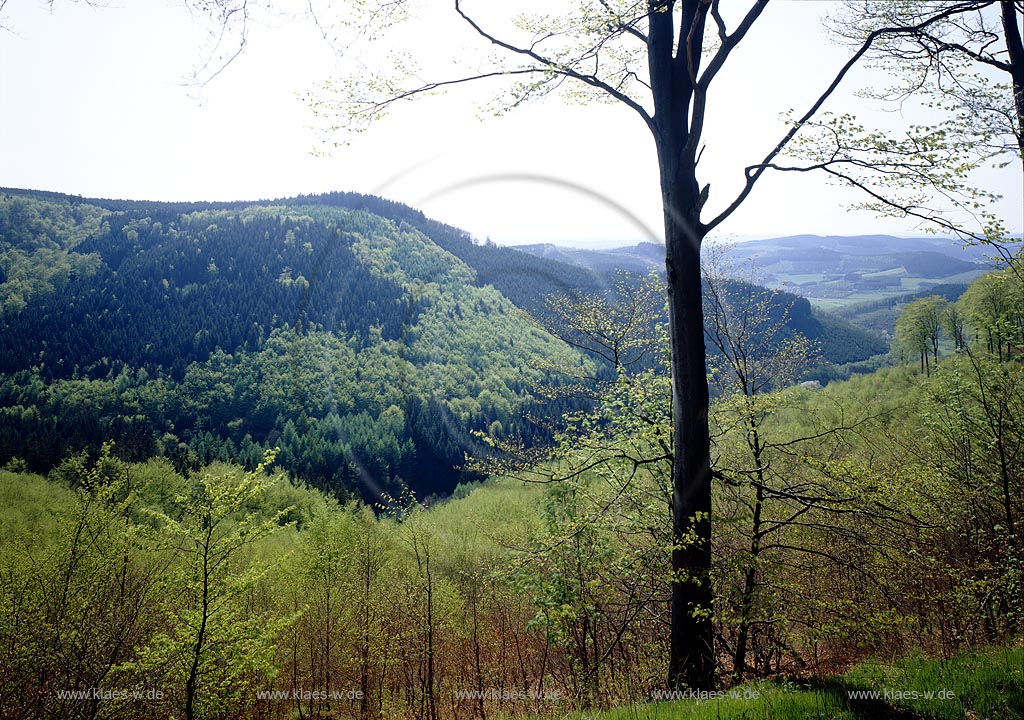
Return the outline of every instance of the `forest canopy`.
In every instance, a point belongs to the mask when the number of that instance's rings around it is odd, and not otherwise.
[[[278,466],[321,489],[374,501],[407,483],[422,496],[450,493],[459,482],[480,479],[464,469],[466,456],[490,452],[472,433],[495,431],[531,445],[550,441],[552,421],[582,401],[571,397],[545,398],[541,386],[560,381],[543,368],[564,365],[589,376],[610,371],[600,358],[569,347],[549,334],[545,298],[561,293],[622,294],[616,277],[474,240],[463,231],[426,218],[420,211],[382,199],[347,192],[254,203],[157,203],[85,199],[55,194],[9,190],[0,195],[0,331],[0,465],[17,458],[33,471],[48,472],[69,455],[85,450],[95,456],[105,441],[114,439],[118,456],[137,463],[161,455],[185,473],[219,459],[254,468],[268,448],[280,447]],[[807,374],[824,380],[849,374],[840,367],[887,352],[883,339],[813,310],[806,300],[776,292],[770,312],[819,344],[822,362]],[[746,285],[737,279],[728,291],[741,294]],[[652,323],[666,321],[660,304]]]

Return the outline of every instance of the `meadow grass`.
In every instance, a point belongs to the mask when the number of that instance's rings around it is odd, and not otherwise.
[[[898,690],[916,692],[920,696],[889,701],[894,705],[911,711],[913,717],[935,720],[959,720],[974,715],[980,720],[1021,720],[1024,716],[1024,646],[1006,649],[994,649],[959,655],[947,660],[911,656],[894,665],[875,663],[862,663],[841,678],[848,687]],[[945,699],[919,697],[927,691],[944,693]]]
[[[1024,647],[981,650],[944,660],[912,656],[891,666],[874,661],[862,663],[842,676],[797,681],[775,680],[750,683],[720,694],[715,699],[644,703],[600,711],[595,710],[537,716],[535,720],[957,720],[1021,720],[1024,716]]]

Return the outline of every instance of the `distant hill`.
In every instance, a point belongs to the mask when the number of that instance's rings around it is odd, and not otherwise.
[[[730,253],[738,262],[753,261],[756,268],[756,281],[768,287],[786,289],[808,298],[820,308],[834,308],[850,303],[918,292],[940,284],[969,282],[991,268],[993,251],[986,247],[966,246],[955,240],[937,237],[903,238],[885,235],[837,236],[799,235],[734,244]],[[664,247],[650,243],[641,243],[637,245],[604,250],[587,250],[543,244],[518,246],[521,251],[599,272],[621,269],[637,272],[663,271]]]
[[[836,252],[842,255],[855,255],[880,256],[898,252],[934,252],[972,261],[985,261],[992,251],[982,246],[967,246],[955,239],[940,236],[900,237],[889,235],[826,236],[810,235],[796,235],[768,239],[749,241],[735,244],[737,254],[745,256],[753,255],[768,256],[795,250],[802,252],[818,250]]]
[[[665,246],[652,243],[641,243],[634,246],[603,250],[591,250],[565,247],[549,244],[517,245],[515,249],[535,256],[570,264],[596,272],[605,273],[621,270],[646,274],[652,271],[663,272],[665,260]]]
[[[830,314],[817,312],[806,298],[784,291],[776,291],[772,298],[769,312],[778,317],[785,311],[787,328],[791,332],[798,332],[818,344],[821,359],[834,365],[843,365],[860,362],[888,351],[888,343],[880,334],[854,326],[844,319],[835,317]],[[726,286],[726,292],[740,294],[764,292],[763,288],[735,279]]]
[[[605,292],[614,285],[615,273],[625,271],[644,275],[664,270],[664,245],[645,243],[608,250],[584,250],[547,244],[503,247],[490,243],[476,243],[466,231],[428,219],[419,211],[399,203],[354,193],[332,193],[305,200],[342,207],[367,210],[394,220],[411,224],[440,246],[459,258],[475,271],[477,285],[490,284],[521,308],[535,315],[542,315],[544,297],[553,293],[577,291],[589,293]],[[790,316],[790,325],[820,344],[822,357],[828,362],[838,364],[858,362],[887,351],[886,341],[872,332],[800,305]],[[794,293],[781,293],[777,299],[780,307],[802,302]]]
[[[775,299],[776,306],[790,308],[788,323],[792,329],[819,343],[822,358],[828,362],[838,365],[863,361],[875,355],[887,352],[888,346],[886,340],[871,328],[857,327],[843,319],[816,310],[793,285],[782,285],[763,282],[767,287],[780,290]],[[548,244],[517,246],[517,249],[543,258],[571,263],[594,272],[610,273],[621,270],[641,273],[664,272],[665,247],[652,243],[641,243],[637,245],[604,250],[587,250],[560,247]],[[838,250],[822,247],[813,250],[809,248],[811,236],[800,236],[808,238],[806,246],[801,250],[790,247],[787,242],[777,249],[768,240],[766,247],[781,254],[793,253],[795,258],[805,251],[823,263],[839,263],[842,257]],[[758,243],[743,243],[734,251],[740,260],[757,256],[755,278],[762,282],[761,258],[748,251]],[[931,255],[908,253],[910,261],[925,266]],[[797,239],[797,245],[805,242],[801,239]]]
[[[757,269],[758,281],[770,287],[783,288],[807,297],[819,308],[834,309],[853,304],[912,294],[924,293],[943,285],[968,283],[993,267],[991,248],[966,245],[953,239],[937,237],[905,238],[884,235],[842,236],[799,235],[737,244],[730,253],[739,261],[752,261]]]

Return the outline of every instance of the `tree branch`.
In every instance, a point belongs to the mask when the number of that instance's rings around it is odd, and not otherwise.
[[[475,30],[479,35],[495,45],[512,53],[528,57],[544,67],[550,73],[577,80],[602,91],[631,108],[638,113],[653,132],[654,127],[652,118],[642,106],[623,92],[594,76],[581,73],[569,66],[554,61],[539,54],[532,48],[521,48],[499,39],[486,31],[461,8],[461,0],[454,0],[455,9],[459,16]],[[533,72],[542,72],[541,68],[534,68]]]
[[[950,8],[927,21],[911,27],[889,27],[876,30],[869,34],[857,51],[843,66],[826,89],[817,99],[810,108],[791,128],[759,164],[748,166],[745,170],[746,183],[739,194],[719,215],[706,224],[707,231],[711,231],[731,215],[745,200],[764,172],[807,122],[815,115],[843,81],[847,75],[872,47],[876,40],[884,36],[906,34],[914,34],[927,25],[954,14],[954,10]]]

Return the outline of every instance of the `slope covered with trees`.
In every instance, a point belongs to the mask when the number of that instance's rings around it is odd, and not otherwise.
[[[35,470],[47,471],[68,454],[116,439],[119,453],[134,461],[163,453],[183,471],[220,458],[255,466],[266,447],[281,446],[280,465],[299,477],[343,495],[355,488],[370,498],[402,479],[425,494],[450,491],[458,481],[465,453],[473,449],[472,430],[501,430],[533,437],[538,429],[522,420],[540,381],[539,360],[571,355],[576,363],[588,363],[535,326],[493,287],[478,282],[476,272],[407,223],[327,203],[187,205],[93,201],[10,191],[0,198],[4,309],[0,319],[0,463],[19,457]]]
[[[0,374],[0,463],[18,457],[38,472],[53,468],[65,455],[115,439],[121,456],[138,461],[162,453],[184,471],[220,458],[254,466],[266,448],[281,445],[280,465],[299,477],[342,494],[354,488],[369,498],[401,479],[425,493],[448,492],[460,481],[465,454],[483,451],[470,433],[497,430],[535,442],[548,432],[523,419],[526,412],[551,416],[579,401],[563,397],[534,408],[543,372],[568,351],[518,311],[523,309],[551,325],[544,299],[555,294],[623,293],[617,277],[473,240],[466,232],[429,219],[415,208],[351,192],[256,203],[162,203],[82,199],[50,193],[10,190],[0,198]],[[863,360],[886,350],[880,339],[814,314],[806,299],[771,293],[771,314],[818,343],[826,367]],[[724,290],[742,294],[748,285],[736,280]],[[814,376],[829,379],[843,373],[823,368]],[[599,362],[576,354],[570,363]]]

